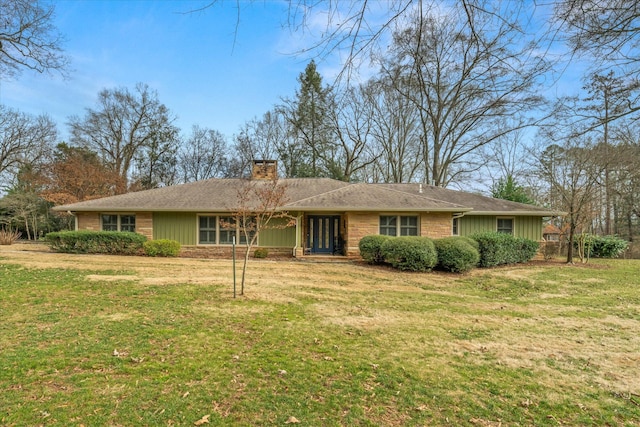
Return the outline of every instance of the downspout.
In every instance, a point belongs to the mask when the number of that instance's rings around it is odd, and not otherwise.
[[[295,244],[293,248],[293,252],[292,255],[295,259],[297,256],[297,249],[299,245],[300,237],[299,230],[300,216],[299,214],[296,218]]]
[[[74,216],[74,231],[78,231],[78,219],[76,215],[72,212],[69,210],[68,209],[67,214]]]

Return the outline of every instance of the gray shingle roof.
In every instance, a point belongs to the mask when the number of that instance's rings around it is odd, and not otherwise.
[[[374,184],[378,186],[383,186],[410,193],[416,193],[428,197],[440,200],[444,200],[464,206],[470,207],[474,210],[465,215],[488,215],[503,214],[507,213],[511,215],[535,215],[548,216],[561,215],[561,213],[553,212],[545,208],[532,205],[503,200],[472,193],[428,185],[411,183],[409,184]]]
[[[348,183],[326,178],[292,178],[279,180],[278,185],[286,185],[288,202],[282,209],[297,211],[332,211],[427,212],[465,212],[469,215],[496,214],[550,216],[556,214],[548,210],[534,206],[496,199],[475,194],[420,184],[382,184]],[[211,179],[191,183],[130,193],[55,207],[56,211],[131,212],[169,211],[174,212],[220,212],[233,211],[238,199],[238,189],[250,182],[254,185],[269,185],[269,181],[237,179]]]
[[[357,183],[326,192],[289,203],[285,207],[291,210],[357,211],[437,211],[458,212],[470,210],[461,205],[441,200],[432,199],[421,195],[384,187],[373,184]]]

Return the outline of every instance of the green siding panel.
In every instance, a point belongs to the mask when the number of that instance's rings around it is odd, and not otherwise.
[[[153,213],[153,239],[167,239],[179,241],[182,245],[196,245],[197,241],[197,218],[195,213]]]
[[[265,228],[260,232],[259,241],[259,246],[264,247],[289,247],[293,248],[296,244],[296,227],[294,226],[283,228]],[[278,227],[286,225],[289,220],[282,218],[271,220],[269,227]]]
[[[460,229],[459,234],[462,236],[468,236],[477,232],[496,231],[496,217],[492,216],[464,216],[459,219],[459,227]]]
[[[537,241],[542,240],[543,223],[541,217],[515,217],[515,235],[519,237],[524,237],[533,240]]]
[[[459,219],[459,234],[463,236],[468,236],[477,232],[492,231],[496,231],[496,216],[465,216]],[[524,217],[514,216],[514,234],[518,237],[523,237],[537,241],[542,239],[542,234],[543,226],[541,217]],[[503,216],[507,218],[510,216]]]

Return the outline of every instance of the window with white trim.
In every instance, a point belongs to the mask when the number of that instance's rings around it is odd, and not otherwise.
[[[454,236],[458,236],[459,234],[459,218],[452,218],[452,235]]]
[[[198,218],[198,244],[209,245],[232,245],[234,236],[237,244],[246,244],[246,237],[244,232],[236,224],[235,218],[231,216],[213,215],[200,215]],[[249,237],[251,239],[256,231],[250,230]]]
[[[396,216],[384,215],[380,216],[379,235],[397,236],[418,236],[418,216]]]
[[[101,229],[104,231],[113,231],[132,232],[136,231],[135,219],[135,215],[101,214]]]
[[[510,234],[513,235],[514,233],[514,219],[512,218],[497,218],[496,227],[496,231],[500,233]]]

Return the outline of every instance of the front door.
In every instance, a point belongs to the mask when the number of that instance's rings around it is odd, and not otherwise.
[[[307,243],[312,253],[321,254],[333,254],[337,247],[340,216],[308,216],[308,230]]]

